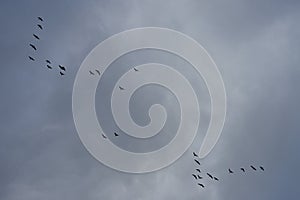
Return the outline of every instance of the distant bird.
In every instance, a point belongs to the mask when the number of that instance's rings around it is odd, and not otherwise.
[[[135,72],[140,71],[134,67],[134,69],[133,67],[134,71],[137,71]]]
[[[196,157],[198,157],[198,155],[194,152],[193,151],[193,156]]]
[[[34,57],[28,56],[30,60],[35,61],[35,59],[33,58]]]
[[[114,133],[114,137],[115,135],[116,137],[120,135],[115,132]]]
[[[197,180],[198,177],[194,174],[191,175]]]
[[[39,20],[43,22],[44,21],[42,17],[38,17]]]
[[[201,173],[201,171],[198,167],[196,170],[197,171],[200,173]]]
[[[228,171],[229,173],[233,173],[233,172],[229,167]]]
[[[60,71],[60,74],[61,76],[66,75],[64,73]]]
[[[107,138],[103,133],[102,136],[104,139],[108,139]]]
[[[197,175],[198,179],[203,179],[203,177],[199,175]]]
[[[42,25],[38,24],[37,25],[42,31],[43,29]]]
[[[260,168],[263,172],[264,171],[264,167],[260,166]]]
[[[39,36],[38,36],[35,34],[33,34],[34,38],[37,38],[35,39],[40,40]]]
[[[218,181],[220,180],[216,177],[213,177],[214,180]]]
[[[212,180],[213,178],[213,176],[211,174],[207,173],[207,177],[208,175]]]
[[[52,69],[52,67],[51,66],[47,64],[47,68]]]
[[[199,165],[201,165],[199,161],[195,159],[193,160]]]
[[[197,184],[203,188],[205,187],[203,184],[199,183]]]
[[[124,90],[126,89],[120,86],[119,87],[120,90]]]
[[[64,71],[66,71],[66,68],[64,66],[60,65],[59,64],[59,68]]]
[[[254,170],[256,171],[257,169],[253,166],[251,165],[250,167]]]
[[[96,69],[95,71],[99,74],[97,75],[100,75],[100,71]]]
[[[45,59],[46,63],[51,64],[51,61],[47,59],[46,61]]]
[[[92,75],[96,75],[91,71],[88,72]]]
[[[240,168],[241,170],[241,171],[245,172],[245,169],[244,168]]]
[[[35,50],[37,50],[36,46],[32,44],[29,45]]]

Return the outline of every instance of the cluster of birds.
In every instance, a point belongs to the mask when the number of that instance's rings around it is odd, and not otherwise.
[[[43,30],[43,26],[42,24],[44,23],[44,19],[41,17],[37,17],[38,21],[39,21],[37,25],[37,26],[41,32]],[[60,72],[59,72],[61,76],[65,75],[66,69],[64,66],[60,65],[58,65]],[[52,62],[48,59],[46,59],[45,62],[47,68],[49,69],[53,69],[52,64]],[[29,46],[35,51],[39,50],[38,49],[36,45],[32,43],[30,43]],[[33,37],[38,41],[40,40],[40,36],[38,34],[34,33],[33,32]],[[28,56],[28,57],[31,61],[35,61],[36,59],[31,55]]]
[[[219,178],[215,176],[210,173],[207,173],[203,175],[202,171],[198,168],[195,169],[196,172],[194,173],[192,173],[193,179],[197,181],[197,186],[198,184],[201,188],[205,188],[205,184],[198,182],[203,179],[205,175],[209,177],[211,180],[215,181],[219,181]],[[199,156],[194,152],[193,153],[194,161],[199,167],[201,164],[198,159]],[[259,170],[258,169],[252,165],[250,165],[250,168],[255,171]],[[234,172],[233,170],[229,168],[228,171],[229,174],[233,174]],[[264,167],[263,166],[259,166],[259,168],[261,171],[265,171]],[[240,170],[245,173],[246,171],[247,170],[243,167],[241,167]]]

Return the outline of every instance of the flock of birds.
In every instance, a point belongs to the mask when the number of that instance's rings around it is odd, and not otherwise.
[[[215,176],[210,173],[202,173],[201,169],[199,168],[196,168],[195,171],[195,173],[192,173],[192,177],[193,177],[196,182],[197,180],[197,185],[201,187],[201,188],[205,188],[205,185],[199,181],[201,180],[205,177],[203,176],[207,176],[213,181],[219,181],[219,178]],[[197,167],[199,167],[201,164],[199,160],[196,158],[200,157],[194,152],[193,151],[194,162],[198,165]],[[252,165],[250,165],[250,168],[255,171],[259,170],[258,169]],[[241,167],[240,170],[241,171],[244,173],[246,172],[246,169],[243,167]],[[234,172],[233,170],[229,168],[228,171],[229,174],[233,174]],[[263,166],[259,166],[259,168],[261,171],[265,171],[264,167]]]
[[[42,17],[37,17],[38,21],[39,21],[37,25],[37,26],[41,32],[43,30],[44,20]],[[66,69],[64,66],[60,65],[58,65],[59,70],[60,70],[59,72],[61,76],[65,75]],[[48,59],[46,59],[45,62],[46,67],[51,70],[52,68],[53,70],[52,62]],[[30,43],[29,45],[35,53],[38,49],[37,47],[34,43]],[[33,33],[33,36],[36,41],[38,41],[40,40],[40,36],[36,33]],[[29,60],[34,61],[36,61],[36,58],[34,56],[30,55],[28,56]]]

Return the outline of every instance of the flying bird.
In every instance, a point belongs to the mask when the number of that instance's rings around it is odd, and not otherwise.
[[[66,71],[66,68],[64,66],[60,65],[59,64],[59,68],[64,71]]]
[[[46,63],[51,64],[51,61],[47,59],[46,62]]]
[[[38,24],[37,25],[42,31],[43,29],[42,25]]]
[[[40,40],[39,36],[38,36],[35,34],[33,34],[34,38],[37,38],[35,39]]]
[[[244,168],[240,168],[241,170],[241,171],[245,172],[245,169]]]
[[[203,179],[203,177],[199,175],[197,175],[198,179]]]
[[[51,66],[47,64],[47,68],[52,69],[52,67]]]
[[[36,46],[32,44],[29,45],[35,50],[37,50]]]
[[[199,165],[201,165],[199,161],[195,159],[193,160]]]
[[[256,171],[257,169],[253,166],[251,165],[250,167],[254,170]]]
[[[114,133],[114,137],[115,135],[116,137],[120,135],[115,132]]]
[[[120,86],[119,87],[120,90],[124,90],[126,89]]]
[[[214,180],[218,181],[220,180],[216,177],[213,177]]]
[[[97,75],[100,75],[100,71],[96,69],[95,71],[99,74]]]
[[[193,151],[193,156],[196,157],[198,157],[198,155],[194,152]]]
[[[200,173],[201,173],[201,171],[198,167],[196,170],[197,171]]]
[[[197,184],[203,188],[205,187],[203,184],[199,183]]]
[[[229,173],[233,173],[233,172],[229,167],[228,171]]]
[[[38,21],[39,20],[43,22],[44,21],[42,17],[38,17]]]
[[[30,60],[35,61],[35,59],[33,58],[34,57],[28,56]]]
[[[64,73],[60,71],[60,74],[61,76],[66,75]]]
[[[96,75],[91,71],[88,72],[92,75]]]
[[[197,180],[197,176],[194,174],[191,175]]]
[[[264,167],[260,166],[260,168],[263,172],[264,171]]]
[[[135,68],[133,68],[135,72],[140,71],[138,69],[134,67]]]
[[[104,139],[108,139],[107,138],[103,133],[102,136]]]
[[[213,178],[213,176],[211,174],[207,173],[207,177],[208,175],[212,180]]]

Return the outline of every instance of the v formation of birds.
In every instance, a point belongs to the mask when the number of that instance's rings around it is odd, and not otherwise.
[[[35,53],[39,50],[38,49],[36,43],[39,42],[41,38],[39,34],[37,33],[33,33],[32,35],[35,40],[36,41],[29,44],[29,45]],[[37,26],[40,32],[44,30],[43,25],[44,27],[44,20],[43,18],[39,16],[38,18],[37,16],[38,22]],[[65,75],[66,69],[67,68],[61,65],[58,65],[59,73],[61,76]],[[52,62],[48,59],[45,60],[45,65],[48,69],[52,70],[53,68]],[[32,62],[36,61],[36,57],[31,55],[28,56],[29,60],[34,61]]]

